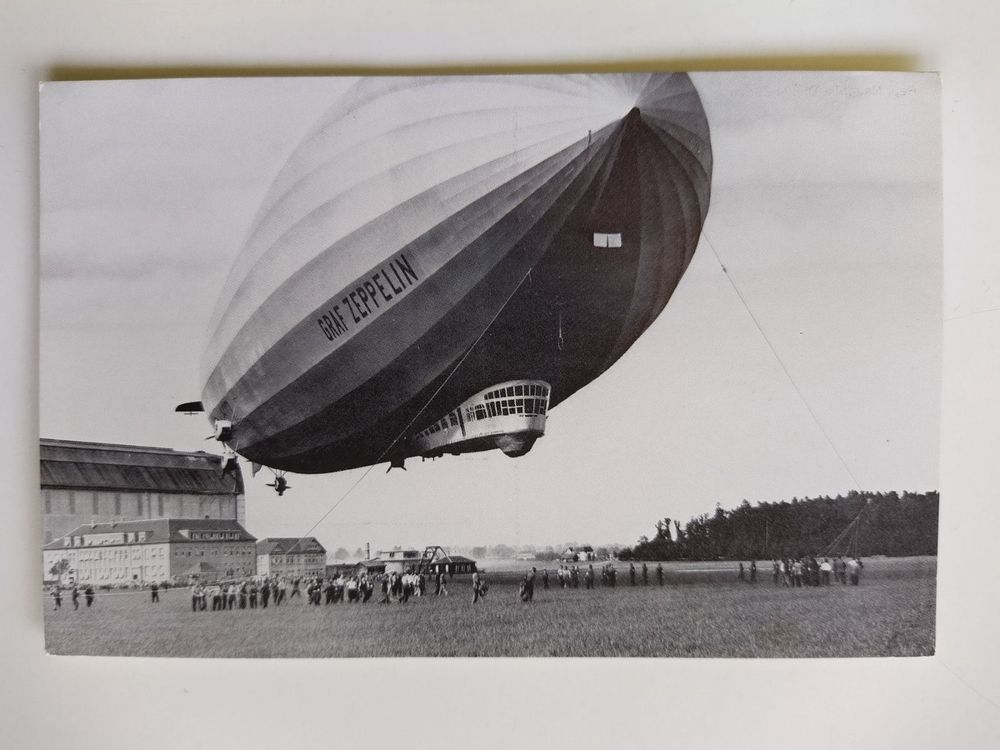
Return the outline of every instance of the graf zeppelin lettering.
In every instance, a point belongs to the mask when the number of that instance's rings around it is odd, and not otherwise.
[[[403,295],[418,282],[418,275],[404,253],[400,252],[343,292],[339,302],[331,306],[317,318],[318,326],[328,341],[334,341],[390,306],[393,300]]]

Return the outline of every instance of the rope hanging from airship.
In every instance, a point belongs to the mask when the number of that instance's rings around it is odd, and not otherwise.
[[[754,314],[713,244],[703,229],[702,235],[725,276],[746,312],[770,350],[772,355],[779,365],[804,406],[852,482],[855,489],[861,490],[859,482],[829,434],[820,421],[817,415],[793,377],[757,318]]]
[[[529,279],[531,274],[530,267],[487,324],[434,391],[406,425],[379,455],[376,461],[367,467],[362,474],[298,540],[299,542],[312,535],[316,528],[326,520],[333,512],[365,479],[376,465],[380,464],[385,457],[393,448],[410,430],[424,412],[459,369],[483,338],[521,288],[525,281]]]

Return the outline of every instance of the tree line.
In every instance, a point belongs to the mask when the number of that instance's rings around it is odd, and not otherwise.
[[[619,551],[619,559],[668,560],[762,559],[801,557],[805,555],[885,555],[890,556],[937,555],[939,492],[850,492],[846,496],[809,498],[751,504],[745,500],[736,508],[728,511],[717,505],[714,513],[694,517],[684,526],[668,517],[657,521],[653,538],[642,536],[636,545]]]

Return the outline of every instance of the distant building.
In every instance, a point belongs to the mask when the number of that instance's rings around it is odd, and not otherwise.
[[[256,539],[234,520],[218,519],[150,519],[83,525],[43,547],[43,562],[46,579],[55,577],[49,572],[62,561],[66,561],[66,573],[79,582],[116,586],[167,581],[184,584],[192,576],[198,576],[201,581],[250,576],[256,572]]]
[[[394,572],[403,573],[412,568],[416,568],[420,563],[422,559],[422,551],[415,549],[393,549],[395,550],[381,551],[377,553],[376,560],[380,563],[384,565],[383,572],[390,573]]]
[[[588,545],[584,545],[576,547],[568,547],[560,558],[563,560],[573,562],[587,562],[596,560],[596,555],[592,546]]]
[[[342,575],[347,576],[358,574],[358,563],[349,563],[340,562],[325,565],[325,577],[330,578],[335,578]]]
[[[326,573],[326,550],[313,536],[303,538],[266,538],[257,542],[257,575],[274,575],[293,578],[310,577],[323,577]]]
[[[358,575],[368,574],[369,575],[379,575],[385,573],[386,569],[385,562],[377,558],[360,561],[353,566],[353,574]]]
[[[441,547],[428,547],[422,552],[416,549],[398,549],[387,551],[379,551],[377,558],[358,563],[359,573],[362,569],[370,573],[402,573],[419,568],[428,573],[435,574],[440,570],[445,573],[458,574],[475,572],[476,564],[474,560],[461,556],[447,554]]]
[[[163,518],[203,518],[232,520],[241,525],[245,523],[245,500],[243,478],[239,466],[234,462],[223,472],[219,456],[202,452],[183,452],[162,448],[46,439],[40,440],[40,465],[43,512],[42,543],[46,544],[85,524]]]
[[[476,562],[469,558],[458,555],[445,555],[436,559],[429,565],[430,573],[435,574],[439,571],[448,574],[470,574],[477,571]]]

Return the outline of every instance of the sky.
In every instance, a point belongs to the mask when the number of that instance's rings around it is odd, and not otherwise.
[[[512,460],[497,451],[407,464],[407,471],[358,470],[323,476],[289,476],[292,490],[281,498],[247,473],[247,527],[258,537],[315,534],[329,549],[462,544],[633,543],[665,515],[682,521],[721,506],[868,490],[928,490],[938,488],[941,346],[941,213],[939,89],[936,77],[911,74],[706,73],[692,75],[709,119],[714,159],[711,206],[696,255],[665,311],[616,365],[549,415],[546,432],[527,456]],[[46,83],[41,98],[41,257],[40,430],[44,437],[218,451],[205,418],[174,414],[175,404],[200,398],[199,361],[212,308],[272,179],[312,125],[351,84],[352,78],[250,79]]]

